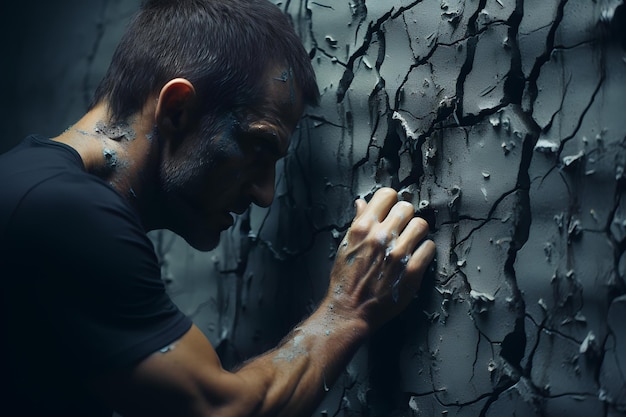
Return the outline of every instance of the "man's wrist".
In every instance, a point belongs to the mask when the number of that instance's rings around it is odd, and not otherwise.
[[[369,335],[371,330],[368,323],[356,309],[347,308],[344,304],[328,298],[322,302],[317,311],[320,319],[323,324],[323,334],[328,337],[334,333],[339,333],[344,337],[349,344],[350,342],[358,344],[362,343]]]

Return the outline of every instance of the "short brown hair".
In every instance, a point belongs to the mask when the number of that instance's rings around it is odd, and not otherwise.
[[[202,98],[203,111],[236,111],[260,101],[260,77],[271,65],[284,64],[290,68],[303,94],[305,104],[318,105],[319,93],[309,56],[286,16],[278,7],[266,0],[149,0],[144,2],[118,45],[107,73],[97,88],[90,108],[104,100],[108,103],[112,121],[122,121],[141,110],[148,98],[170,80],[179,77],[185,78],[194,84],[198,96]]]

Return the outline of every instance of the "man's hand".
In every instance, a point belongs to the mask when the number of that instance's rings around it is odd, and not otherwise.
[[[384,188],[376,192],[369,203],[361,199],[356,201],[357,212],[350,229],[339,247],[334,267],[331,274],[331,281],[327,297],[329,308],[333,308],[337,314],[352,318],[362,318],[372,331],[376,329],[403,310],[413,298],[420,286],[423,274],[435,255],[435,244],[430,240],[424,240],[429,230],[427,222],[423,219],[415,217],[413,205],[408,202],[398,201],[398,194],[394,189]]]

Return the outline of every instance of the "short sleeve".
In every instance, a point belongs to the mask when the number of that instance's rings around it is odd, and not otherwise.
[[[129,366],[176,340],[189,330],[192,322],[172,302],[160,277],[160,268],[151,241],[146,235],[133,208],[104,182],[87,175],[74,175],[66,174],[44,182],[33,188],[23,199],[11,222],[15,250],[14,269],[30,279],[31,302],[36,304],[37,316],[35,326],[44,329],[40,334],[52,339],[41,341],[46,344],[52,343],[61,367],[70,366],[76,374],[89,375]]]

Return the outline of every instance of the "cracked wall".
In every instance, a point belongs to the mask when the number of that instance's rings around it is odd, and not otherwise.
[[[307,111],[293,138],[289,156],[278,165],[276,202],[268,209],[250,208],[223,237],[221,245],[210,254],[195,252],[167,231],[152,234],[171,295],[212,341],[227,367],[272,347],[290,328],[313,309],[323,295],[336,248],[352,217],[352,200],[357,196],[369,196],[379,186],[393,186],[429,220],[438,246],[437,262],[415,303],[397,319],[387,325],[360,350],[314,415],[326,416],[625,416],[626,408],[626,260],[626,117],[626,6],[622,0],[409,0],[273,1],[290,15],[311,55],[322,94],[322,106]],[[12,117],[16,132],[55,134],[80,115],[136,2],[101,0],[88,7],[77,1],[62,10],[44,4],[29,18],[13,72],[20,87],[7,92],[2,105],[8,107],[10,97],[18,98]]]

